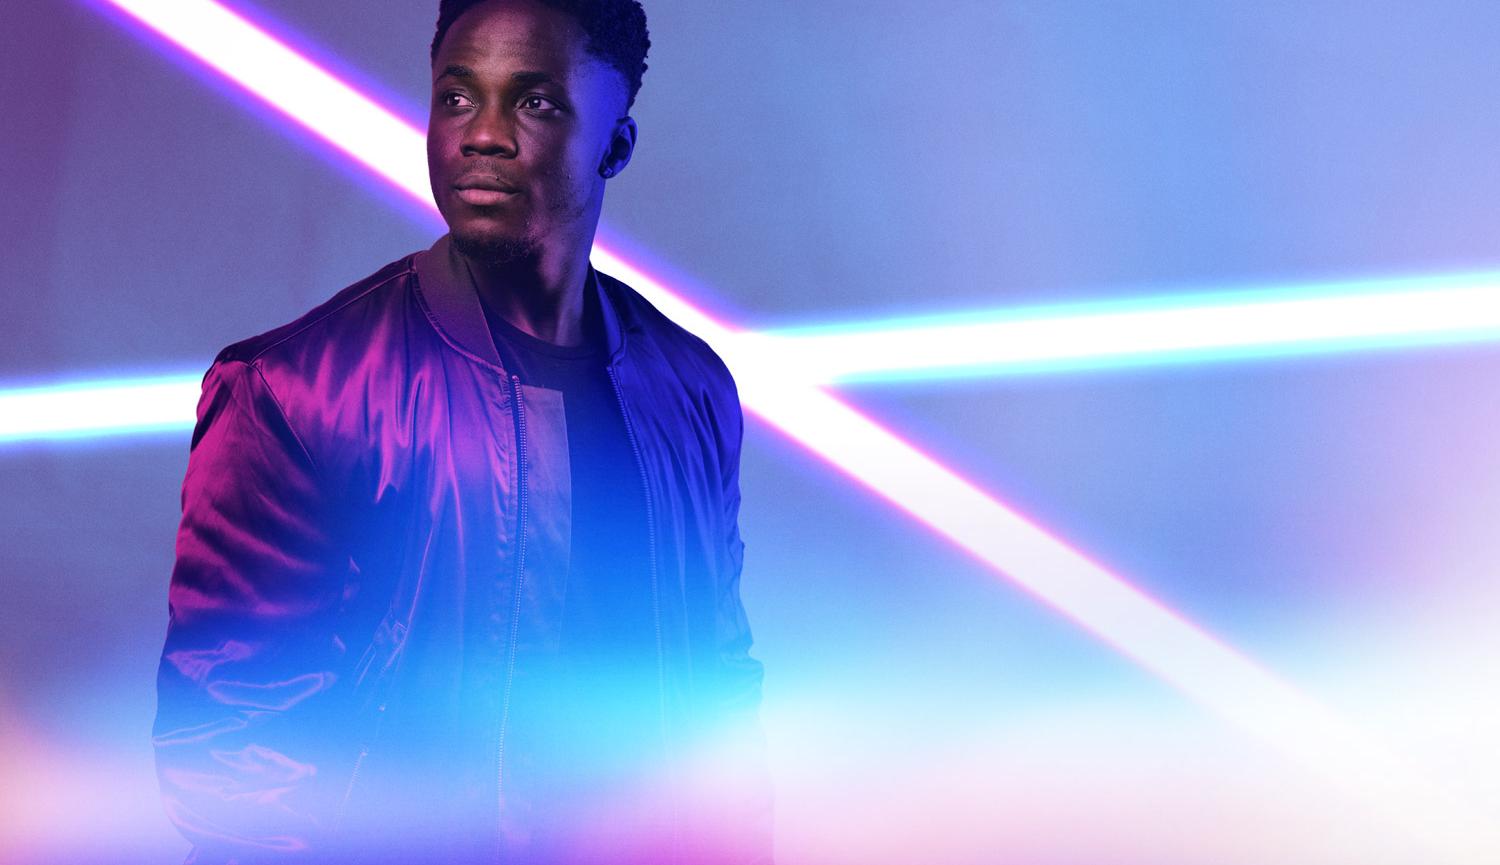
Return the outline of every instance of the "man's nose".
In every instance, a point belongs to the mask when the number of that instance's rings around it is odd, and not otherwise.
[[[460,148],[464,155],[493,155],[516,157],[518,150],[514,120],[503,106],[493,104],[476,110],[464,130]]]

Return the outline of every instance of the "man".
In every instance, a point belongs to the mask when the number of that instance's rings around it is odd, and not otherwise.
[[[607,180],[626,168],[637,138],[632,106],[649,44],[643,11],[635,0],[442,0],[432,51],[433,90],[427,153],[433,192],[450,231],[429,249],[391,263],[291,324],[224,349],[206,374],[185,484],[154,740],[167,811],[194,847],[189,862],[770,862],[769,797],[759,750],[760,671],[739,597],[738,466],[742,421],[732,378],[712,350],[587,262]]]

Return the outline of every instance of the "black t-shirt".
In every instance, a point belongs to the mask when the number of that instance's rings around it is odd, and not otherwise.
[[[568,835],[587,810],[589,821],[597,821],[600,809],[614,811],[660,762],[661,742],[655,618],[652,603],[647,516],[642,477],[609,372],[595,293],[589,290],[584,329],[593,339],[577,347],[557,346],[523,332],[486,308],[486,315],[502,364],[524,384],[562,392],[572,485],[570,573],[547,576],[567,580],[558,656],[542,661],[546,693],[539,701],[543,762],[550,762],[550,811],[563,825],[554,830]]]

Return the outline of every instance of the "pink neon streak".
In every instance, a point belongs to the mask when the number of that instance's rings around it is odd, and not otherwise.
[[[889,490],[873,483],[839,451],[807,442],[795,427],[780,419],[762,412],[754,405],[746,405],[756,417],[809,449],[851,480],[866,488],[911,517],[972,554],[985,565],[996,567],[970,539],[907,501],[893,496]],[[932,473],[1010,510],[1034,532],[1067,549],[1102,570],[1106,568],[1037,523],[984,491],[887,427],[826,393],[829,400],[844,409],[861,423],[869,425],[871,433],[887,440],[893,449],[908,451]],[[1228,648],[1220,641],[1139,587],[1121,580],[1143,604],[1148,604],[1186,627],[1192,628],[1201,638]],[[1066,616],[1092,634],[1130,656],[1140,660],[1129,646],[1122,645],[1067,609],[1056,607],[1051,600],[1026,583],[1017,581],[1020,587]]]
[[[347,84],[228,7],[218,3],[175,0],[96,0],[129,15],[133,20],[216,71],[229,80],[424,204],[432,206],[425,166],[423,132]]]

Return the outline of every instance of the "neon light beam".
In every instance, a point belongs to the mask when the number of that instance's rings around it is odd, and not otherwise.
[[[857,481],[930,527],[1222,717],[1283,751],[1377,808],[1389,821],[1419,834],[1456,861],[1474,861],[1479,849],[1500,850],[1489,824],[1410,773],[1376,743],[1304,695],[822,389],[810,386],[741,338],[739,333],[686,302],[609,250],[596,246],[592,255],[599,267],[627,281],[679,322],[719,349],[736,373],[745,407]],[[280,63],[291,51],[211,0],[108,0],[344,149],[358,153],[370,138],[339,126],[337,117],[362,115],[370,103],[299,57]],[[413,168],[389,165],[384,158],[356,157],[389,181],[427,201],[425,177]],[[382,152],[419,153],[422,134],[412,125],[390,131],[401,140],[382,144]],[[320,101],[275,101],[286,90],[321,92]],[[241,43],[255,46],[256,63],[218,62],[220,56],[241,57]],[[212,25],[202,30],[180,23],[200,19]]]
[[[77,383],[0,391],[0,444],[31,440],[70,439],[110,435],[164,432],[192,426],[195,418],[194,407],[198,399],[202,375],[192,375]]]
[[[1500,340],[1500,274],[1476,274],[1309,285],[1229,296],[1193,303],[1167,297],[1081,310],[1074,306],[969,314],[956,321],[846,324],[755,333],[725,332],[720,350],[753,358],[752,365],[776,365],[783,380],[810,383],[1021,374],[1179,362]],[[154,432],[192,425],[199,373],[153,379],[85,381],[49,388],[0,390],[0,442]],[[654,298],[702,327],[709,326],[666,292]],[[593,257],[608,270],[622,267],[615,255],[601,248]]]
[[[1007,375],[1240,358],[1249,358],[1500,340],[1500,273],[1325,283],[1191,299],[1166,297],[1133,302],[1029,309],[947,316],[942,319],[789,329],[744,336],[815,383],[962,376]]]
[[[753,358],[752,365],[777,367],[780,379],[815,384],[1044,373],[1218,359],[1255,359],[1286,355],[1500,340],[1500,273],[1304,285],[1188,302],[1168,297],[1081,309],[1076,306],[981,312],[945,317],[942,321],[851,323],[758,332],[724,332],[721,351]],[[191,426],[200,373],[149,379],[80,381],[56,387],[0,390],[0,442],[153,432]],[[700,327],[709,327],[698,313],[666,292],[652,298]],[[593,258],[608,270],[623,266],[609,250],[596,249]]]

